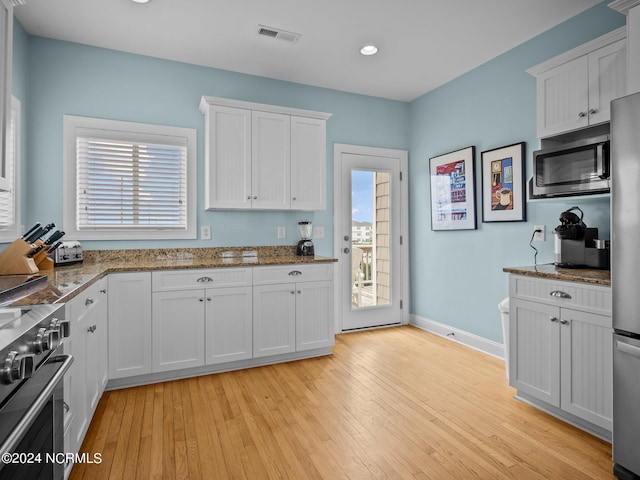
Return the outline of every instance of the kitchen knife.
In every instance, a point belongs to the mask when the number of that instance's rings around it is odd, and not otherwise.
[[[50,223],[44,227],[40,227],[37,229],[32,233],[25,238],[25,241],[29,243],[33,243],[37,240],[40,239],[47,233],[54,228],[55,228],[55,224],[54,223]]]
[[[30,235],[27,236],[23,239],[28,243],[32,243],[41,236],[44,232],[44,228],[42,227],[38,227],[37,229],[33,231]]]
[[[44,244],[44,243],[40,245],[39,245],[28,254],[28,257],[34,257],[36,254],[48,246]]]
[[[52,246],[51,246],[47,252],[49,254],[56,250],[56,249],[64,242],[60,241],[58,242]]]
[[[45,245],[50,245],[54,244],[54,243],[65,235],[65,232],[57,230],[50,236],[44,242]]]
[[[23,234],[21,238],[26,241],[27,237],[34,233],[37,229],[41,227],[41,224],[38,222],[26,232]]]

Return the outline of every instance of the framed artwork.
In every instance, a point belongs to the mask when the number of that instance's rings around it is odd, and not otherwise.
[[[513,222],[526,220],[525,185],[524,156],[525,148],[525,141],[515,144],[481,152],[483,222]]]
[[[475,147],[471,146],[466,148],[438,156],[430,158],[431,212],[431,223],[433,231],[476,229],[475,175],[474,171]]]

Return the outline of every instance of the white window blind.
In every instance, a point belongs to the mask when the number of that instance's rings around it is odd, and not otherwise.
[[[77,230],[151,229],[188,230],[187,202],[187,149],[186,140],[174,139],[172,143],[149,142],[140,135],[142,141],[124,141],[113,139],[113,135],[97,136],[78,135],[76,141],[77,169]]]
[[[17,190],[16,187],[16,169],[17,153],[18,111],[15,100],[12,105],[10,119],[7,134],[7,153],[5,167],[6,176],[9,186],[9,191],[0,191],[0,230],[5,231],[10,231],[17,230],[16,205]]]

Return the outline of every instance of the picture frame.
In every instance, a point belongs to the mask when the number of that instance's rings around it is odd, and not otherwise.
[[[481,152],[481,163],[483,223],[496,222],[517,222],[526,221],[525,180],[525,166],[524,162],[525,150],[525,141]]]
[[[434,157],[429,160],[430,169],[431,203],[431,227],[433,231],[452,230],[473,230],[477,228],[476,215],[475,172],[474,166],[475,162],[475,146],[470,146],[465,148]]]

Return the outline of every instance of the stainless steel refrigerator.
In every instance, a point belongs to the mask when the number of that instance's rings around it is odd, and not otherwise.
[[[613,307],[613,371],[613,459],[615,463],[614,472],[621,479],[640,478],[640,92],[614,101],[611,105],[611,185],[612,233],[611,249],[612,261],[611,267]]]

